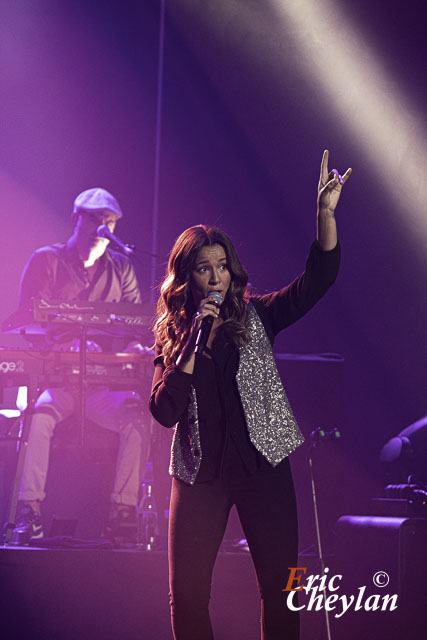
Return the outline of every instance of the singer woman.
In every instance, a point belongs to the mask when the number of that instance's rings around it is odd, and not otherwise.
[[[272,350],[275,336],[310,310],[337,278],[340,256],[334,213],[344,184],[351,173],[351,168],[342,176],[335,170],[328,172],[328,154],[325,150],[322,160],[317,203],[317,237],[310,250],[304,272],[291,284],[276,292],[258,297],[247,297],[247,277],[230,239],[220,229],[200,225],[189,228],[178,237],[171,252],[166,276],[162,284],[155,327],[156,345],[155,371],[150,406],[154,418],[167,428],[176,425],[172,447],[170,472],[173,476],[169,528],[170,593],[173,631],[175,640],[208,640],[214,638],[208,611],[212,571],[225,530],[231,506],[235,504],[255,567],[262,601],[262,636],[264,640],[296,640],[299,636],[298,613],[287,609],[285,588],[289,575],[289,567],[297,567],[297,526],[296,505],[288,455],[303,442],[279,377]],[[195,348],[201,334],[206,346]],[[206,327],[206,318],[212,318],[212,329]]]

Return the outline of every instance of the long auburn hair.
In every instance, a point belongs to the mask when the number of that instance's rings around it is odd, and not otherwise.
[[[217,244],[223,247],[227,258],[227,265],[231,278],[230,285],[221,308],[221,316],[224,321],[219,328],[237,347],[249,344],[250,334],[245,324],[247,301],[247,288],[248,275],[241,264],[231,240],[223,231],[215,227],[203,225],[197,225],[187,229],[177,238],[170,254],[166,275],[160,287],[160,295],[157,305],[157,319],[154,326],[155,341],[161,346],[165,367],[175,362],[187,339],[194,314],[196,309],[190,287],[191,277],[200,248]]]

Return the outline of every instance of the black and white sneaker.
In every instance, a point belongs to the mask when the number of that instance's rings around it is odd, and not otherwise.
[[[19,508],[16,520],[16,524],[13,530],[10,544],[20,546],[31,544],[44,537],[40,515],[35,512],[30,505],[23,503]]]

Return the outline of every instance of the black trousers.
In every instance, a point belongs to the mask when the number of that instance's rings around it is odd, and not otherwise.
[[[174,478],[172,487],[169,528],[169,551],[170,593],[172,624],[175,640],[213,640],[213,633],[208,609],[213,568],[225,530],[231,507],[235,504],[255,567],[261,598],[261,623],[263,640],[299,640],[299,618],[297,613],[289,610],[286,605],[287,593],[283,591],[289,575],[289,567],[297,567],[297,517],[295,496],[289,461],[285,460],[276,468],[263,469],[250,476],[243,476],[227,481],[218,479],[208,482],[190,485]]]

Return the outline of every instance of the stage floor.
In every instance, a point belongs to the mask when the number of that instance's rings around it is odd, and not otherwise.
[[[168,572],[166,552],[158,551],[95,549],[61,549],[25,547],[0,547],[0,590],[1,596],[0,637],[4,640],[172,640],[170,625],[168,597]],[[259,640],[260,601],[252,562],[248,552],[219,552],[214,572],[210,610],[216,640]],[[403,611],[383,612],[357,612],[350,610],[338,620],[330,613],[332,640],[371,640],[382,637],[392,640],[423,640],[425,636],[425,623],[408,625],[408,619],[402,619]],[[324,608],[317,611],[301,611],[301,640],[327,640]],[[312,556],[299,556],[298,567],[307,567],[306,576],[317,573],[316,559]],[[418,611],[425,612],[424,599],[420,594],[416,599],[422,607],[413,602]],[[331,574],[336,571],[331,557]]]
[[[4,640],[171,640],[168,594],[168,575],[166,552],[129,550],[74,549],[70,550],[16,547],[0,547],[0,586],[2,599],[0,637]],[[216,638],[226,640],[259,640],[259,599],[254,571],[249,556],[244,553],[220,553],[216,564],[212,594],[211,613]]]

